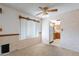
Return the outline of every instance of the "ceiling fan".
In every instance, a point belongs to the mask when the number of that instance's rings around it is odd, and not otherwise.
[[[46,6],[44,7],[39,7],[40,11],[41,10],[37,15],[36,13],[37,16],[42,14],[45,15],[46,15],[50,12],[57,12],[58,10],[59,9],[51,8]]]

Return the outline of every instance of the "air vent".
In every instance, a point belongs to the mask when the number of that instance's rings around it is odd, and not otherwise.
[[[2,14],[2,8],[0,8],[0,14]]]
[[[2,45],[1,48],[1,54],[8,53],[9,51],[9,44],[4,44],[6,45]]]

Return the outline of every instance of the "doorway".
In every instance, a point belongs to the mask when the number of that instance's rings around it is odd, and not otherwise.
[[[59,20],[55,20],[51,22],[50,23],[50,27],[49,25],[50,29],[49,32],[50,30],[50,38],[49,43],[56,46],[60,46],[61,34],[61,21]]]

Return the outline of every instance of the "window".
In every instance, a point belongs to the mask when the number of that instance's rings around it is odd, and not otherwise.
[[[31,38],[38,37],[39,35],[39,33],[40,23],[34,22],[35,21],[30,21],[23,19],[21,19],[21,40]]]

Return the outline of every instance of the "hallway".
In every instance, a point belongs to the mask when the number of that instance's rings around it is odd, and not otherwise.
[[[61,48],[54,46],[42,44],[39,44],[26,48],[12,52],[9,54],[7,55],[10,56],[79,56],[79,53],[77,52],[72,51],[62,48]]]

